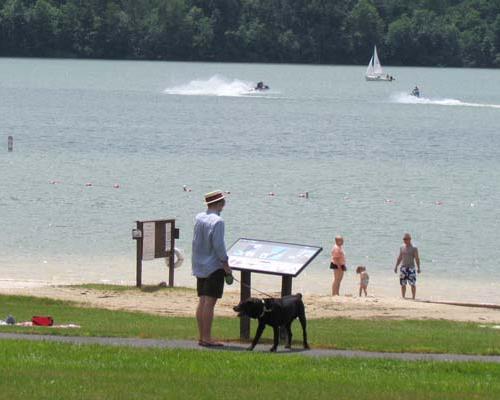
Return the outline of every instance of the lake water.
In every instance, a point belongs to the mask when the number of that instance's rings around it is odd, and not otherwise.
[[[494,70],[415,68],[386,68],[397,80],[390,83],[364,82],[364,66],[325,66],[20,59],[0,59],[0,136],[2,140],[0,194],[0,284],[7,285],[23,280],[51,282],[134,282],[135,246],[130,233],[137,219],[176,218],[182,235],[177,245],[189,255],[194,215],[203,209],[203,193],[218,188],[231,192],[224,214],[228,245],[241,236],[323,246],[323,252],[294,285],[297,289],[328,293],[331,279],[328,263],[333,236],[343,234],[349,269],[343,289],[347,293],[354,292],[357,280],[353,270],[358,263],[366,265],[371,276],[371,293],[399,295],[398,281],[392,271],[403,233],[409,230],[420,250],[423,272],[419,278],[419,294],[424,297],[500,302],[499,234],[500,208],[500,71]],[[166,279],[162,262],[144,263],[146,282]],[[193,286],[188,262],[178,272],[178,283]],[[248,93],[252,84],[261,79],[272,87],[267,93]],[[258,278],[256,286],[279,288],[278,280]],[[421,100],[407,95],[416,84],[421,88]],[[7,135],[14,136],[14,152],[7,153]],[[308,190],[310,199],[298,197]],[[182,191],[185,184],[193,191]]]

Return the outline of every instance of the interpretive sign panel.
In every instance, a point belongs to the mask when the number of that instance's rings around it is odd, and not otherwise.
[[[228,251],[229,261],[231,268],[235,270],[255,272],[279,275],[289,275],[295,277],[322,251],[321,247],[293,244],[252,239],[241,238],[232,245]]]

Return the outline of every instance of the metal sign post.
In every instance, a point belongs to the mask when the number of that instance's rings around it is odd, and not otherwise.
[[[179,229],[175,228],[175,219],[167,220],[136,221],[136,228],[132,230],[132,238],[137,241],[136,248],[136,287],[142,287],[142,262],[159,258],[168,258],[169,272],[169,287],[174,287],[174,259],[175,239],[179,239]]]

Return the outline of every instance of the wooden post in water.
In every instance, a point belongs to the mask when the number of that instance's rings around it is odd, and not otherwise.
[[[13,150],[13,136],[8,136],[8,152],[12,152]]]

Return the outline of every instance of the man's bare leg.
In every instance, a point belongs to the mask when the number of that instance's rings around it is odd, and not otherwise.
[[[402,285],[401,288],[401,293],[403,298],[405,298],[406,290],[406,285]]]
[[[196,312],[196,316],[199,334],[199,341],[203,341],[203,318],[202,320],[203,310],[206,296],[199,296],[199,301]]]
[[[416,287],[415,285],[411,285],[412,297],[414,300],[416,296]]]
[[[201,317],[202,319],[202,338],[201,340],[208,343],[212,343],[211,331],[214,313],[214,308],[217,301],[217,298],[206,296],[205,297],[203,308],[203,312]]]

